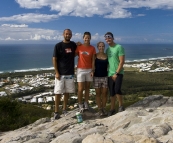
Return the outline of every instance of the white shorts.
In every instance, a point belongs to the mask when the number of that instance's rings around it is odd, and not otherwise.
[[[77,68],[77,82],[82,82],[89,81],[93,81],[93,77],[91,77],[91,73],[92,69],[85,69]]]
[[[75,90],[74,75],[61,75],[61,77],[59,81],[56,77],[55,79],[54,94],[70,93],[74,93],[75,91]]]

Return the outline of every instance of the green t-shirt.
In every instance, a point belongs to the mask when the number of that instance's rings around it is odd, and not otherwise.
[[[118,69],[119,64],[120,60],[119,62],[119,56],[121,56],[125,55],[124,49],[121,45],[117,44],[113,47],[110,47],[109,45],[109,47],[106,51],[106,53],[108,57],[108,64],[109,62],[108,71],[108,76],[110,76],[114,75],[117,69]],[[124,69],[121,69],[122,70],[118,73],[123,74],[124,74]]]

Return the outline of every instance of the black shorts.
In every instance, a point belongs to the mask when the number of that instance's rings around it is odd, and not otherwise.
[[[111,78],[113,77],[108,77],[108,86],[110,94],[110,96],[113,96],[117,94],[122,95],[121,88],[123,78],[123,74],[119,74],[116,79],[115,81]]]

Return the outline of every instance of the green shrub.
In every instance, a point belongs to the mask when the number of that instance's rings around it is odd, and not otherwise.
[[[16,129],[27,125],[32,123],[41,118],[46,117],[50,117],[51,115],[51,111],[48,111],[36,106],[34,106],[30,104],[23,104],[16,101],[14,101],[7,97],[0,97],[0,131],[7,131]]]

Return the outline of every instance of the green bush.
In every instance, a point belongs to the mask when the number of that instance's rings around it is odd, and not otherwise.
[[[34,106],[30,104],[23,104],[16,101],[14,101],[7,97],[0,97],[0,131],[7,131],[16,129],[27,125],[32,123],[41,118],[46,117],[50,117],[51,115],[51,111],[48,111],[43,109],[36,106]]]
[[[1,112],[0,117],[0,129],[1,131],[5,131],[15,128],[19,127],[18,126],[16,122],[20,117],[21,115],[20,104],[15,101],[13,101],[10,99],[6,97],[1,97],[0,100],[0,114]]]

